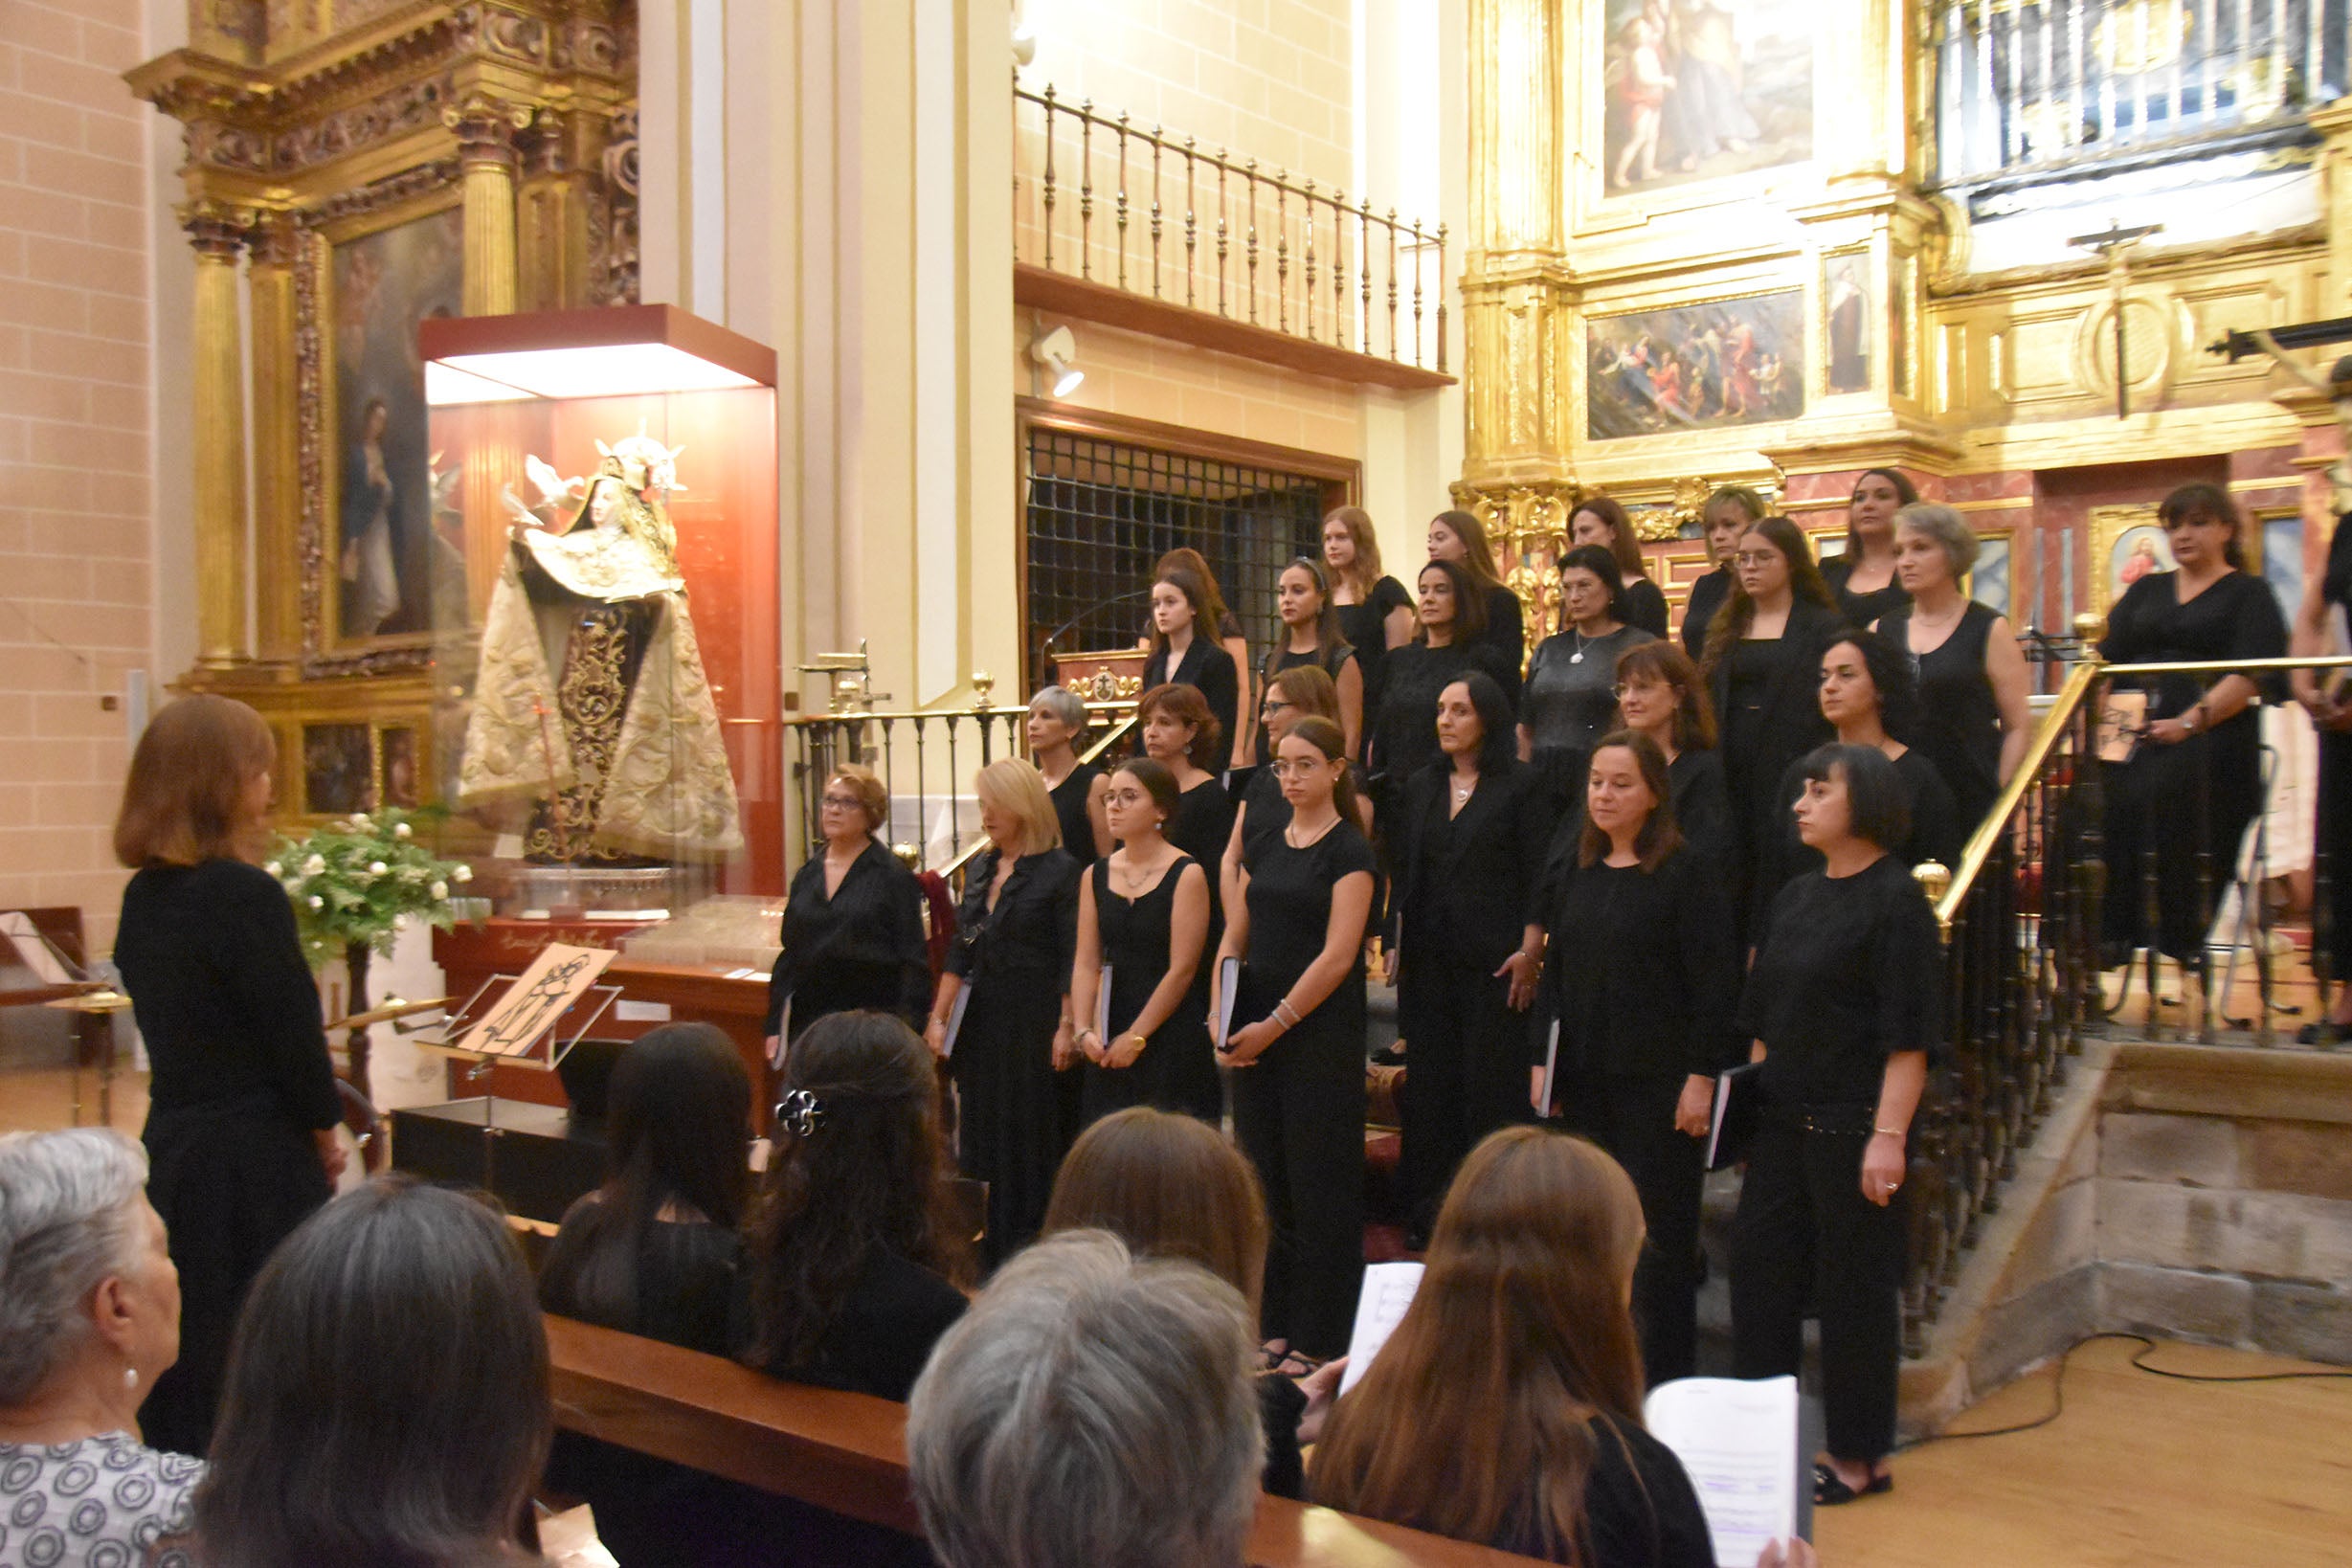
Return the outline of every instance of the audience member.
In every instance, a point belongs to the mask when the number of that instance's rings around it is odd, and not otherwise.
[[[1474,629],[1465,627],[1468,638],[1490,646],[1507,666],[1503,679],[1508,690],[1515,683],[1527,654],[1522,606],[1515,591],[1503,581],[1484,524],[1470,511],[1447,510],[1433,517],[1427,532],[1428,560],[1454,564],[1467,572],[1478,594],[1482,614]]]
[[[1237,664],[1230,651],[1208,634],[1223,608],[1202,577],[1185,567],[1169,567],[1160,572],[1152,589],[1153,634],[1148,649],[1144,678],[1147,684],[1184,683],[1200,689],[1222,733],[1237,737],[1233,766],[1243,766],[1246,756],[1236,729],[1243,665]]]
[[[1897,511],[1917,502],[1916,491],[1907,477],[1893,469],[1870,469],[1859,475],[1849,502],[1848,524],[1842,554],[1822,562],[1823,575],[1847,621],[1866,628],[1910,600],[1898,578],[1894,556],[1893,520]]]
[[[1764,501],[1755,490],[1743,485],[1721,485],[1710,494],[1700,512],[1711,570],[1693,581],[1689,588],[1679,636],[1685,651],[1694,662],[1702,659],[1711,621],[1736,584],[1734,561],[1740,536],[1770,514]]]
[[[1545,918],[1553,942],[1543,974],[1529,1086],[1536,1110],[1593,1139],[1625,1168],[1639,1193],[1649,1240],[1635,1273],[1633,1303],[1647,1380],[1654,1385],[1694,1372],[1703,1147],[1711,1123],[1715,1075],[1741,1055],[1731,1022],[1739,968],[1729,904],[1713,864],[1685,846],[1675,826],[1665,757],[1646,735],[1620,729],[1596,750],[1573,864]],[[1544,1103],[1546,1058],[1553,1067],[1551,1104]],[[1558,1024],[1556,1048],[1547,1025]]]
[[[1031,760],[1042,775],[1060,825],[1063,847],[1083,868],[1110,851],[1111,838],[1105,820],[1103,795],[1108,775],[1100,765],[1080,762],[1075,747],[1088,728],[1085,701],[1059,684],[1042,688],[1030,701],[1024,727]]]
[[[166,1223],[181,1287],[180,1356],[152,1385],[140,1417],[146,1440],[158,1448],[202,1456],[209,1447],[233,1328],[247,1288],[275,1245],[326,1200],[347,1158],[336,1135],[342,1109],[314,984],[285,888],[259,864],[266,851],[277,740],[257,711],[228,698],[200,694],[168,704],[146,728],[131,762],[113,838],[117,859],[135,872],[124,891],[115,953],[152,1067],[145,1142],[149,1160],[148,1198]]]
[[[0,1558],[31,1568],[80,1568],[114,1562],[189,1568],[190,1557],[166,1540],[186,1532],[201,1461],[141,1445],[137,1411],[154,1380],[178,1355],[180,1297],[163,1221],[143,1193],[148,1163],[140,1146],[109,1129],[0,1134]]]
[[[1008,1264],[941,1341],[910,1400],[906,1440],[913,1492],[930,1545],[947,1568],[1239,1568],[1258,1499],[1263,1447],[1244,1304],[1232,1286],[1188,1261],[1135,1260],[1115,1237],[1083,1230],[1045,1240]]]
[[[1616,618],[1660,639],[1668,635],[1668,610],[1663,593],[1648,574],[1633,523],[1623,505],[1607,495],[1594,494],[1579,501],[1570,520],[1569,541],[1572,547],[1595,546],[1609,552],[1624,585],[1623,612]]]
[[[1364,952],[1375,881],[1374,852],[1354,823],[1353,791],[1339,730],[1327,720],[1308,717],[1284,736],[1274,764],[1291,818],[1282,832],[1248,839],[1219,956],[1243,960],[1229,1034],[1217,1035],[1222,974],[1213,976],[1210,1008],[1220,1061],[1230,1068],[1235,1133],[1267,1192],[1273,1233],[1262,1316],[1266,1333],[1285,1349],[1320,1361],[1345,1350],[1362,1265],[1365,992]]]
[[[1390,827],[1398,866],[1389,975],[1399,990],[1399,1021],[1410,1061],[1400,1090],[1401,1171],[1408,1219],[1408,1245],[1419,1248],[1457,1165],[1485,1133],[1521,1118],[1524,1018],[1542,966],[1545,932],[1537,890],[1553,814],[1541,773],[1513,756],[1511,710],[1500,687],[1483,672],[1472,671],[1443,688],[1436,719],[1441,756],[1408,780],[1402,808]]]
[[[1619,657],[1614,692],[1618,701],[1620,726],[1647,736],[1667,759],[1673,820],[1686,845],[1695,853],[1719,859],[1723,852],[1729,811],[1714,717],[1703,680],[1691,659],[1672,643],[1662,640],[1632,647]]]
[[[1419,573],[1418,628],[1413,641],[1392,650],[1384,661],[1364,759],[1380,810],[1388,810],[1407,778],[1436,756],[1434,719],[1438,697],[1445,686],[1473,669],[1487,673],[1506,693],[1517,693],[1519,681],[1517,658],[1506,658],[1485,635],[1485,598],[1471,573],[1457,561],[1432,560]]]
[[[1214,571],[1198,550],[1183,546],[1166,552],[1154,569],[1157,575],[1177,568],[1194,572],[1206,595],[1199,612],[1202,636],[1214,626],[1216,642],[1228,654],[1236,683],[1236,705],[1242,728],[1237,730],[1234,713],[1221,712],[1220,717],[1231,750],[1228,761],[1220,767],[1245,767],[1253,737],[1247,728],[1255,707],[1255,693],[1249,686],[1251,665],[1247,642],[1240,622],[1229,608]],[[1147,684],[1154,683],[1147,665]]]
[[[987,1256],[992,1263],[1007,1257],[1035,1235],[1062,1152],[1074,1130],[1075,1107],[1064,1108],[1060,1074],[1073,1070],[1078,1060],[1068,990],[1076,945],[1079,867],[1059,845],[1059,823],[1039,773],[1025,762],[1002,757],[979,771],[974,783],[990,845],[970,867],[955,935],[933,1001],[926,1037],[932,1052],[951,1064],[958,1091],[958,1154],[965,1176],[989,1183]]]
[[[738,1358],[779,1378],[905,1400],[934,1341],[963,1311],[968,1249],[952,1212],[934,1069],[913,1033],[887,1014],[837,1014],[807,1033],[787,1061],[773,1154],[749,1225],[734,1333]]]
[[[314,1214],[277,1249],[254,1285],[237,1326],[209,1471],[195,1491],[193,1548],[198,1562],[248,1568],[459,1568],[540,1561],[520,1540],[552,1429],[548,1344],[528,1271],[504,1221],[474,1199],[398,1176],[378,1178]]]
[[[2236,869],[2243,832],[2262,805],[2260,719],[2252,706],[2261,683],[2241,673],[2213,678],[2184,673],[2132,683],[2149,693],[2146,719],[2132,756],[2109,774],[2106,798],[2104,931],[2110,962],[2119,962],[2128,950],[2151,945],[2201,974],[2206,965],[2205,936],[2224,887]],[[2283,657],[2287,644],[2285,622],[2268,583],[2245,571],[2241,517],[2229,495],[2213,485],[2192,483],[2167,495],[2159,512],[2177,569],[2145,574],[2114,605],[2098,653],[2108,663],[2229,661]],[[2153,859],[2155,917],[2151,930],[2143,862]]]
[[[1936,918],[1909,867],[1888,850],[1908,837],[1903,789],[1894,766],[1877,748],[1830,744],[1808,756],[1796,818],[1804,842],[1824,856],[1825,867],[1791,881],[1773,901],[1738,1008],[1737,1029],[1755,1042],[1762,1107],[1734,1222],[1731,1280],[1736,1376],[1752,1379],[1798,1373],[1806,1316],[1818,1316],[1827,1453],[1815,1468],[1815,1502],[1833,1505],[1893,1488],[1884,1461],[1893,1448],[1906,1215],[1896,1197],[1906,1178],[1906,1138],[1924,1086],[1927,1058],[1942,1042],[1944,968]]]
[[[1936,767],[1956,798],[1963,840],[1977,828],[2018,766],[2032,734],[2027,664],[2006,616],[1962,594],[1960,584],[1978,558],[1979,541],[1956,508],[1920,502],[1895,514],[1896,577],[1911,600],[1884,614],[1876,629],[1893,647],[1909,654],[1917,670],[1922,717],[1915,744]]]
[[[1218,1120],[1221,1115],[1221,1095],[1206,1030],[1206,991],[1194,983],[1206,956],[1210,903],[1207,873],[1199,862],[1169,843],[1164,833],[1178,805],[1176,786],[1169,771],[1146,757],[1123,763],[1109,781],[1108,812],[1118,848],[1082,878],[1071,996],[1077,1045],[1085,1057],[1083,1120],[1089,1123],[1124,1107],[1148,1104]]]
[[[1273,679],[1288,669],[1310,664],[1320,668],[1334,681],[1342,728],[1352,758],[1359,752],[1364,711],[1365,673],[1355,649],[1342,635],[1339,617],[1321,564],[1302,555],[1286,566],[1278,580],[1277,606],[1284,636],[1277,645],[1269,648],[1260,673],[1259,689],[1268,689]],[[1271,760],[1270,742],[1262,727],[1257,734],[1254,764],[1262,767]]]
[[[1531,660],[1519,703],[1518,751],[1543,778],[1552,813],[1571,810],[1579,802],[1585,760],[1615,714],[1614,674],[1618,659],[1629,649],[1656,639],[1653,634],[1627,621],[1627,603],[1617,562],[1602,545],[1579,545],[1562,557],[1559,570],[1563,630],[1542,640]]]
[[[1413,630],[1412,596],[1397,579],[1384,573],[1373,520],[1361,507],[1342,507],[1326,516],[1322,532],[1323,551],[1345,639],[1356,649],[1369,687],[1376,683],[1384,653],[1409,640]]]
[[[818,824],[823,845],[813,852],[790,884],[781,929],[781,951],[772,970],[765,1029],[771,1060],[780,1060],[779,1038],[789,1003],[793,1036],[833,1012],[867,1009],[894,1012],[915,1024],[923,1019],[932,984],[922,913],[923,896],[912,873],[876,836],[888,819],[888,793],[877,775],[860,764],[837,766],[820,786]]]

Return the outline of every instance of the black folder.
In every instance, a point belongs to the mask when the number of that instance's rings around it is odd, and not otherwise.
[[[1743,1160],[1757,1125],[1761,1094],[1759,1063],[1749,1063],[1719,1073],[1716,1078],[1705,1168],[1710,1171],[1720,1170]]]

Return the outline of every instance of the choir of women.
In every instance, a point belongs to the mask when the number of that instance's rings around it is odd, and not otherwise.
[[[1357,754],[1364,714],[1365,675],[1355,649],[1343,636],[1338,612],[1323,565],[1303,555],[1287,564],[1277,581],[1276,607],[1284,634],[1276,646],[1269,648],[1258,681],[1262,690],[1288,669],[1310,664],[1322,669],[1334,682],[1343,733],[1351,756]],[[1270,744],[1262,727],[1257,735],[1256,766],[1271,761]]]
[[[1583,768],[1591,750],[1615,715],[1616,663],[1628,649],[1656,639],[1657,635],[1630,622],[1627,596],[1615,557],[1600,545],[1580,545],[1564,555],[1559,568],[1563,630],[1540,642],[1530,662],[1519,705],[1518,744],[1521,756],[1534,763],[1544,781],[1555,812],[1571,806],[1581,787]]]
[[[1663,592],[1647,573],[1633,524],[1624,507],[1612,498],[1597,494],[1581,499],[1571,517],[1569,537],[1572,547],[1596,546],[1607,551],[1615,562],[1624,585],[1624,612],[1619,618],[1656,638],[1668,634],[1669,613]]]
[[[1852,624],[1867,627],[1908,601],[1908,594],[1897,574],[1894,545],[1894,514],[1917,501],[1916,491],[1905,475],[1891,469],[1870,469],[1859,476],[1848,504],[1848,525],[1842,554],[1823,565],[1823,575],[1844,616]]]

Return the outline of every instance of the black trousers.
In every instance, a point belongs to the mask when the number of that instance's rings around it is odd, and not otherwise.
[[[1751,1378],[1798,1374],[1808,1294],[1820,1320],[1823,1388],[1828,1452],[1843,1461],[1874,1461],[1893,1450],[1900,1342],[1900,1285],[1905,1257],[1904,1192],[1883,1208],[1863,1198],[1859,1166],[1868,1135],[1808,1132],[1770,1119],[1755,1134],[1735,1223],[1730,1283],[1734,1323],[1735,1377]]]
[[[1229,1074],[1236,1139],[1257,1171],[1267,1202],[1271,1231],[1263,1294],[1262,1326],[1266,1337],[1286,1337],[1293,1349],[1321,1359],[1342,1355],[1347,1349],[1361,1280],[1366,1060],[1362,980],[1352,977],[1297,1027],[1277,1040],[1255,1063]],[[1254,1012],[1239,1012],[1238,1019],[1263,1018],[1282,993],[1273,991]],[[1244,983],[1243,1003],[1251,1004],[1253,988]]]
[[[1697,1266],[1704,1176],[1704,1141],[1677,1131],[1672,1123],[1684,1078],[1662,1076],[1593,1076],[1560,1081],[1555,1094],[1561,1124],[1598,1144],[1628,1171],[1640,1198],[1648,1235],[1635,1271],[1633,1301],[1647,1386],[1692,1375],[1695,1369]]]
[[[2334,983],[2341,986],[2352,974],[2352,733],[2323,732],[2319,740],[2315,848],[2321,857],[2328,879],[2328,948]]]
[[[1494,978],[1486,969],[1443,955],[1424,958],[1408,947],[1400,990],[1400,1026],[1408,1050],[1400,1098],[1401,1128],[1400,1170],[1411,1221],[1424,1224],[1432,1221],[1464,1156],[1488,1133],[1530,1117],[1526,1015],[1508,1007],[1509,978]]]

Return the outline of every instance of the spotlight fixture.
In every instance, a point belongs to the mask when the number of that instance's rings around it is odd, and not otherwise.
[[[1029,349],[1031,358],[1051,379],[1051,397],[1062,398],[1075,392],[1085,380],[1085,373],[1072,367],[1076,352],[1074,337],[1068,326],[1060,326],[1034,339]]]
[[[1025,67],[1033,63],[1038,50],[1038,37],[1035,26],[1024,20],[1016,20],[1011,35],[1012,55],[1018,65]]]

